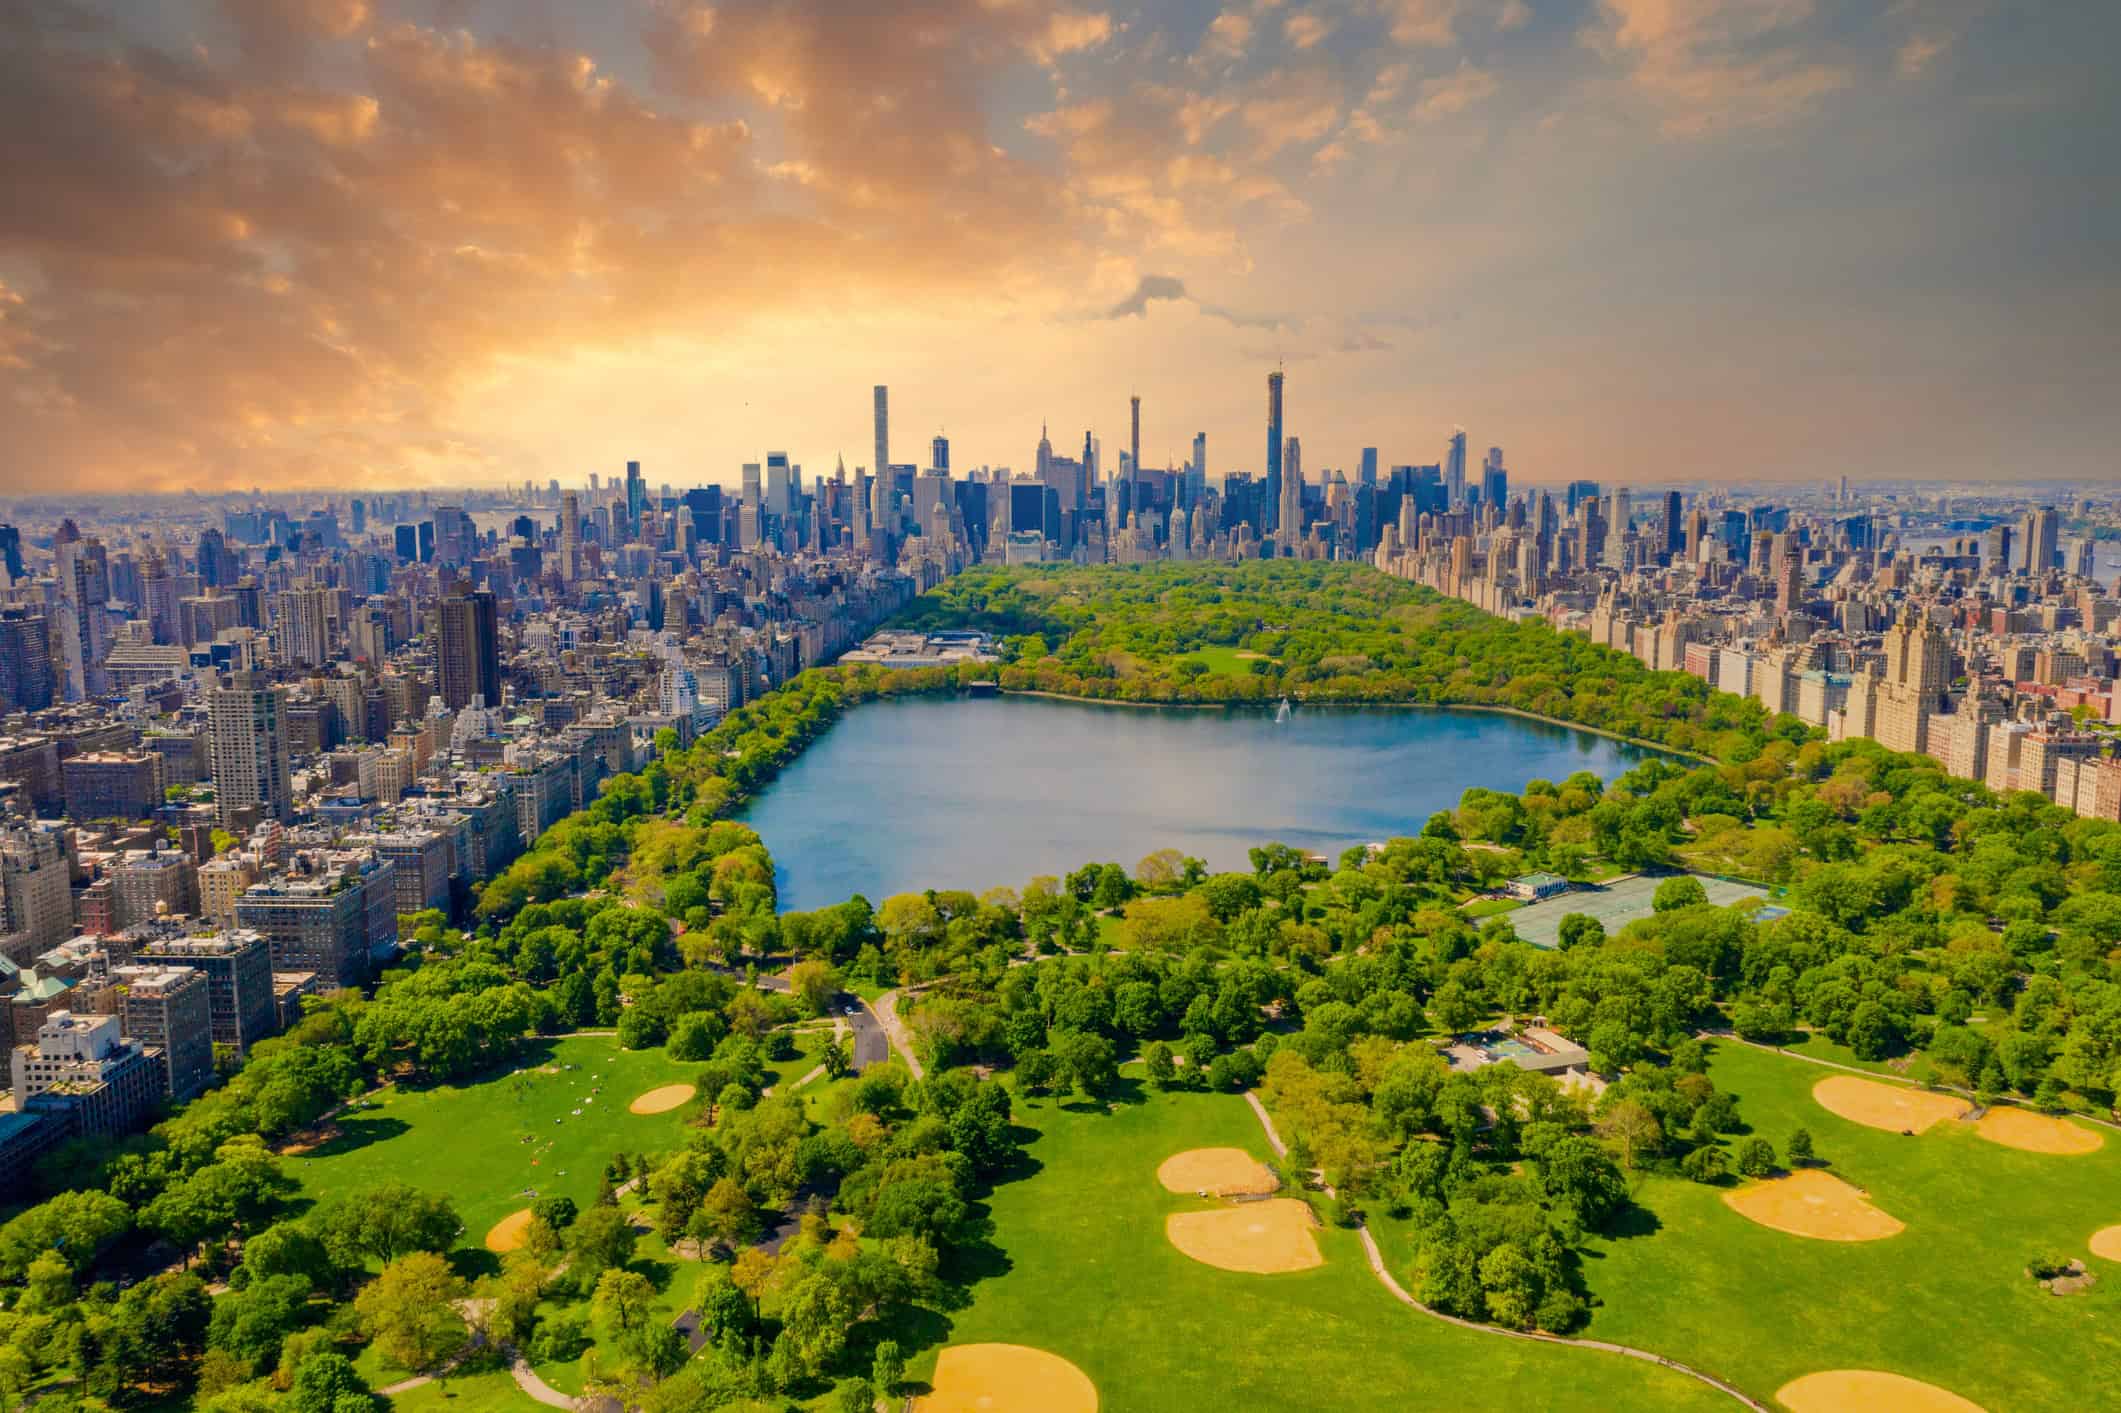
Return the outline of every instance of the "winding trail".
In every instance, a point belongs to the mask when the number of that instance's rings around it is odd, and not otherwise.
[[[1417,1311],[1454,1326],[1499,1337],[1606,1352],[1651,1363],[1695,1379],[1759,1413],[1771,1413],[1770,1408],[1733,1385],[1706,1372],[1652,1352],[1605,1341],[1567,1338],[1531,1331],[1520,1331],[1463,1319],[1425,1305],[1404,1289],[1390,1273],[1375,1238],[1365,1223],[1356,1228],[1374,1276],[1393,1298]],[[1267,1142],[1277,1157],[1286,1157],[1286,1146],[1255,1091],[1247,1091],[1244,1096],[1263,1128]],[[1322,1189],[1332,1196],[1331,1187]]]
[[[924,1068],[914,1053],[910,1036],[897,1014],[897,1001],[902,992],[916,991],[923,988],[915,987],[889,990],[881,994],[870,1008],[877,1018],[890,1045],[903,1058],[915,1080],[923,1078]]]
[[[555,1389],[538,1376],[525,1357],[511,1349],[509,1353],[513,1380],[521,1391],[539,1403],[556,1408],[571,1409],[575,1406],[574,1399]]]

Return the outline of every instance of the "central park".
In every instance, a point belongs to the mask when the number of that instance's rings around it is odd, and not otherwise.
[[[406,953],[373,990],[316,997],[298,1025],[143,1137],[71,1142],[38,1165],[39,1200],[0,1224],[0,1399],[45,1408],[367,1409],[1126,1410],[1373,1408],[1984,1410],[2121,1407],[2121,828],[1947,776],[1934,760],[1846,742],[1536,623],[1508,623],[1351,564],[968,571],[913,604],[902,623],[993,634],[1003,661],[947,670],[819,669],[732,713],[548,831],[459,917],[408,915]]]

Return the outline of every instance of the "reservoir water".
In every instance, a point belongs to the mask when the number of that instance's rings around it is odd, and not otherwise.
[[[1351,845],[1417,833],[1432,812],[1453,807],[1471,786],[1514,791],[1536,777],[1556,781],[1584,769],[1609,779],[1657,753],[1587,732],[1496,713],[1435,709],[1297,707],[1284,721],[1269,709],[1193,710],[1104,706],[1020,697],[976,699],[927,697],[873,702],[852,710],[757,796],[740,816],[759,831],[777,863],[781,907],[808,911],[862,892],[873,904],[896,892],[1020,885],[1037,874],[1062,874],[1089,862],[1118,862],[1129,869],[1155,849],[1173,847],[1218,869],[1247,869],[1249,848],[1275,840],[1332,857]]]

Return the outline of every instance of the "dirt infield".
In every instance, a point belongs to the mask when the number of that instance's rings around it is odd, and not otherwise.
[[[1903,1232],[1905,1224],[1871,1204],[1861,1190],[1820,1169],[1806,1169],[1786,1176],[1750,1184],[1724,1195],[1724,1202],[1739,1214],[1763,1226],[1797,1236],[1832,1241],[1857,1242],[1889,1238]]]
[[[1099,1406],[1096,1388],[1080,1369],[1056,1355],[1034,1348],[1009,1344],[975,1344],[946,1347],[938,1357],[931,1393],[914,1401],[916,1413],[1053,1413],[1095,1413]]]
[[[629,1111],[636,1114],[656,1114],[671,1111],[691,1101],[695,1094],[695,1087],[690,1084],[669,1084],[647,1091],[634,1099],[629,1106]]]
[[[2091,1254],[2105,1260],[2121,1263],[2121,1224],[2104,1228],[2092,1235],[2089,1244]]]
[[[1990,1108],[1974,1125],[1981,1138],[2009,1147],[2042,1154],[2083,1155],[2098,1151],[2105,1141],[2100,1134],[2062,1119],[2010,1107]]]
[[[522,1244],[524,1235],[533,1217],[531,1210],[526,1208],[512,1213],[494,1225],[485,1236],[484,1245],[490,1251],[504,1254],[518,1249]]]
[[[1218,1196],[1269,1194],[1279,1190],[1279,1182],[1275,1175],[1247,1151],[1237,1148],[1205,1148],[1181,1152],[1165,1160],[1157,1170],[1158,1181],[1169,1191],[1176,1193],[1205,1193]]]
[[[1863,1370],[1843,1370],[1809,1374],[1777,1389],[1776,1400],[1795,1413],[1878,1413],[1888,1409],[1895,1413],[1985,1413],[1981,1406],[1938,1387],[1895,1374]]]
[[[1312,1231],[1316,1223],[1307,1204],[1294,1198],[1278,1198],[1204,1211],[1172,1214],[1167,1220],[1167,1237],[1181,1253],[1204,1264],[1242,1273],[1271,1274],[1314,1268],[1324,1263]]]
[[[1957,1118],[1967,1110],[1967,1102],[1957,1097],[1845,1075],[1837,1075],[1820,1080],[1813,1088],[1813,1098],[1831,1113],[1861,1124],[1893,1132],[1909,1131],[1920,1134],[1942,1121]]]

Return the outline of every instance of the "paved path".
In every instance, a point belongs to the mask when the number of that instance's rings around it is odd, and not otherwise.
[[[518,1388],[538,1403],[557,1408],[574,1409],[574,1399],[552,1387],[539,1377],[527,1360],[521,1354],[511,1350],[511,1373]]]
[[[1760,1403],[1736,1387],[1712,1375],[1654,1353],[1604,1341],[1565,1338],[1537,1332],[1517,1330],[1466,1320],[1429,1307],[1408,1293],[1390,1273],[1372,1234],[1364,1223],[1356,1228],[1374,1276],[1396,1300],[1429,1316],[1464,1329],[1497,1336],[1612,1353],[1652,1363],[1696,1379],[1759,1413],[1771,1413],[1767,1405]],[[1246,1091],[1245,1098],[1261,1124],[1270,1147],[1277,1157],[1286,1156],[1286,1147],[1266,1110],[1254,1091]],[[1332,1196],[1332,1188],[1322,1189]]]
[[[906,1063],[915,1080],[923,1078],[924,1069],[913,1050],[910,1036],[897,1014],[897,1001],[902,992],[897,989],[880,994],[872,1009],[891,1047],[897,1050]]]

